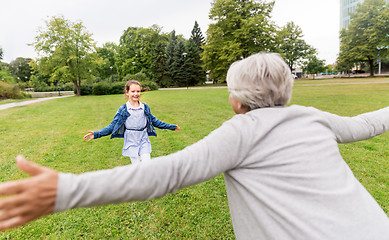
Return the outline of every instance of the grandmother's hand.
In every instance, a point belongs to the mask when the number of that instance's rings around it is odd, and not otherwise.
[[[25,224],[40,217],[50,214],[53,212],[57,191],[58,173],[53,170],[28,161],[22,156],[16,156],[16,162],[19,169],[31,175],[33,177],[15,181],[0,183],[0,230],[11,228]]]

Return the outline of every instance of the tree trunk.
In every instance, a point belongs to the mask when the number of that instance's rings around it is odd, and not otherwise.
[[[374,64],[373,59],[369,59],[368,62],[369,62],[370,70],[370,76],[374,76]]]
[[[73,82],[76,89],[77,96],[81,96],[80,86],[77,82],[77,80],[74,80]]]

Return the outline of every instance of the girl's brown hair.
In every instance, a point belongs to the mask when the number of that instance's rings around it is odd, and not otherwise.
[[[131,85],[134,84],[139,85],[141,88],[141,85],[138,81],[134,80],[129,80],[126,84],[124,89],[124,93],[125,92],[129,91]]]

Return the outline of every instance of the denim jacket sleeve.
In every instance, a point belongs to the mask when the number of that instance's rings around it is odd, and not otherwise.
[[[148,119],[152,126],[162,129],[166,129],[173,130],[175,129],[177,125],[171,124],[166,123],[158,119],[154,116],[151,113],[150,107],[146,104],[145,105],[145,112],[148,118]]]
[[[109,125],[98,131],[95,131],[94,133],[94,137],[95,139],[112,134],[114,132],[125,122],[123,121],[124,117],[123,114],[124,110],[122,109],[126,109],[126,108],[125,104],[120,107],[119,108],[114,117],[112,121]]]

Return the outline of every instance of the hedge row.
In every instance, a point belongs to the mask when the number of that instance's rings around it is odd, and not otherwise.
[[[94,84],[86,83],[81,84],[81,95],[105,95],[116,94],[120,94],[124,93],[124,89],[126,82],[117,82],[111,83],[103,81],[104,82],[99,82]],[[151,81],[141,82],[142,87],[142,91],[158,90],[158,85],[154,82]],[[76,94],[76,90],[74,90],[75,92]]]

